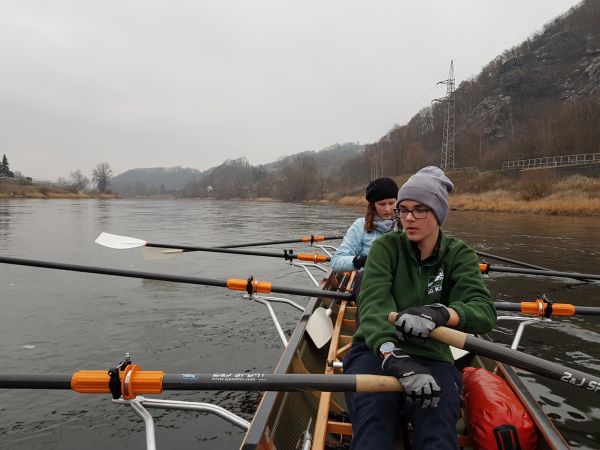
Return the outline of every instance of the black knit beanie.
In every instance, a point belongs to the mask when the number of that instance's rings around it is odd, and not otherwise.
[[[379,201],[384,199],[391,198],[396,198],[398,193],[398,186],[392,178],[386,177],[383,177],[370,181],[366,188],[366,200],[371,203]]]

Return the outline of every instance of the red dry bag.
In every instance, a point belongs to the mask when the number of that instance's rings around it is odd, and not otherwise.
[[[519,450],[531,450],[536,449],[538,439],[536,427],[523,405],[502,378],[484,369],[467,367],[463,371],[465,414],[467,423],[467,429],[476,449]]]

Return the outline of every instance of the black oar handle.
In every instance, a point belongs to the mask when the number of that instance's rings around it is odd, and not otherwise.
[[[228,287],[228,280],[221,280],[177,275],[173,275],[145,272],[117,269],[111,269],[99,267],[69,264],[46,261],[32,260],[9,257],[0,257],[0,263],[37,267],[88,273],[155,280],[200,285],[204,285],[220,287]],[[353,299],[353,294],[315,289],[294,288],[271,285],[270,292],[280,293],[313,297],[318,297],[335,298],[345,300],[349,300]]]

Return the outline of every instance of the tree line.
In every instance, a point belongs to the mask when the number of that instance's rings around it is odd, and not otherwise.
[[[80,169],[70,172],[68,179],[61,177],[56,181],[58,185],[74,192],[82,192],[88,190],[93,183],[96,190],[103,193],[109,192],[108,185],[113,174],[112,170],[107,162],[103,162],[96,165],[91,172],[91,179],[84,175]],[[7,156],[4,153],[0,167],[0,177],[10,177],[31,182],[31,178],[23,176],[20,172],[15,172],[11,171]]]
[[[109,186],[110,179],[113,175],[113,172],[108,162],[103,162],[98,164],[91,170],[91,179],[86,176],[80,169],[70,172],[68,179],[63,178],[59,178],[57,183],[62,186],[74,192],[83,192],[88,190],[91,184],[95,187],[95,190],[101,193],[110,193]]]

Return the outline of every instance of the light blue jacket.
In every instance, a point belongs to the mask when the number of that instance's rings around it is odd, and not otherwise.
[[[332,271],[339,272],[355,270],[352,259],[356,256],[368,255],[372,242],[383,234],[381,231],[375,230],[367,233],[364,228],[365,222],[365,217],[356,220],[347,231],[340,246],[331,260]]]

